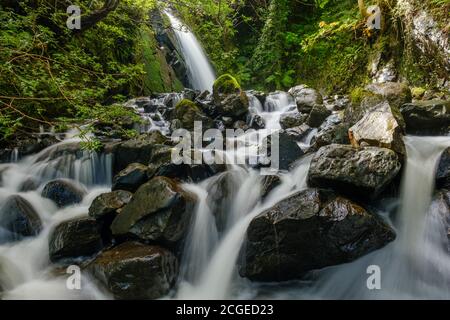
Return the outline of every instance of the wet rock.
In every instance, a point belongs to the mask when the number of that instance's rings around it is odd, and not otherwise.
[[[123,170],[116,175],[113,180],[112,189],[113,191],[118,190],[124,190],[134,192],[143,184],[148,181],[147,173],[148,167],[145,165],[138,163],[132,163]]]
[[[56,226],[49,238],[49,255],[50,259],[53,263],[65,261],[72,261],[78,258],[89,257],[99,252],[103,247],[103,243],[100,226],[94,219],[87,217],[83,218],[77,218],[67,221],[65,221]]]
[[[195,104],[195,103],[187,99],[183,99],[175,106],[175,110],[172,116],[179,120],[181,124],[181,128],[189,131],[194,130],[195,122],[202,122],[202,128],[206,130],[207,129],[212,127],[212,120],[205,116],[201,111]]]
[[[129,140],[121,143],[113,149],[114,157],[113,174],[116,174],[126,168],[129,164],[134,163],[140,163],[146,165],[148,164],[152,154],[153,149],[159,145],[169,144],[169,140],[158,131],[154,131],[150,133],[140,136],[136,139]]]
[[[178,273],[178,262],[175,256],[167,250],[157,246],[150,246],[135,242],[126,242],[114,248],[104,252],[96,258],[88,268],[93,275],[112,293],[116,299],[132,300],[153,299],[157,299],[166,295],[175,283]]]
[[[248,227],[239,270],[241,276],[258,281],[281,281],[301,278],[309,271],[352,261],[368,253],[384,246],[395,238],[395,233],[381,218],[368,212],[359,205],[344,198],[335,196],[330,192],[317,189],[307,189],[287,198],[254,218]]]
[[[287,129],[300,126],[305,123],[309,115],[305,114],[296,113],[294,114],[285,114],[281,116],[280,120],[280,124],[282,128],[283,129]]]
[[[429,101],[417,101],[412,103],[404,104],[400,109],[401,113],[402,113],[406,123],[406,131],[410,134],[446,134],[450,132],[450,101],[436,100]]]
[[[389,101],[390,105],[399,109],[403,104],[412,102],[412,96],[410,88],[406,84],[398,82],[386,82],[384,83],[373,83],[366,86],[366,90],[380,96]]]
[[[163,176],[182,181],[191,182],[199,182],[227,169],[225,165],[214,165],[216,164],[208,165],[203,163],[201,164],[175,164],[172,160],[172,153],[175,149],[168,147],[162,147],[155,151],[150,160],[150,163],[148,167],[147,176],[150,178],[157,176]],[[194,159],[194,157],[191,153],[192,159]]]
[[[302,125],[284,130],[285,133],[290,136],[296,141],[302,141],[313,129],[306,124],[302,124]]]
[[[436,183],[438,187],[442,188],[446,188],[450,189],[450,148],[447,148],[443,153],[439,162],[436,175]]]
[[[24,198],[18,195],[15,195],[8,197],[0,209],[0,244],[11,242],[18,241],[26,237],[36,236],[42,229],[42,223],[39,216],[31,204]]]
[[[237,130],[241,130],[246,131],[250,128],[249,127],[245,121],[239,120],[235,122],[233,126],[233,129]]]
[[[86,190],[81,186],[72,181],[63,179],[57,179],[59,180],[54,180],[47,183],[42,191],[41,196],[45,198],[49,199],[56,203],[60,208],[76,204],[81,202],[86,194]]]
[[[319,149],[313,157],[309,171],[309,185],[316,187],[331,188],[335,189],[340,193],[350,196],[357,196],[365,198],[374,198],[396,177],[401,168],[401,164],[396,153],[389,149],[373,147],[368,147],[360,149],[356,149],[350,146],[333,144]]]
[[[314,105],[307,119],[306,123],[311,127],[316,128],[320,127],[323,122],[331,115],[331,111],[327,109],[324,105]]]
[[[39,183],[34,179],[30,177],[31,178],[26,179],[19,188],[20,192],[25,192],[34,191],[38,189],[39,185]]]
[[[167,242],[173,243],[181,239],[186,232],[197,200],[196,195],[186,191],[175,181],[165,177],[155,177],[137,190],[132,199],[122,210],[122,211],[113,221],[111,228],[113,235],[124,235],[130,233],[144,240],[161,240]]]
[[[101,219],[111,215],[115,216],[117,214],[117,210],[121,209],[122,207],[130,202],[133,195],[132,193],[127,191],[122,190],[119,190],[108,193],[105,193],[95,198],[89,209],[89,216],[95,219]]]
[[[316,136],[312,138],[311,142],[312,150],[317,150],[324,146],[332,144],[350,144],[348,133],[349,128],[347,124],[342,123],[332,126],[328,126],[319,132]]]
[[[323,99],[321,95],[314,89],[310,88],[305,85],[300,85],[290,89],[289,92],[295,99],[299,113],[310,113],[315,105],[320,105],[323,103]]]
[[[213,99],[215,104],[217,108],[217,112],[222,116],[227,116],[231,117],[235,120],[241,119],[243,117],[248,113],[249,105],[249,99],[245,92],[241,90],[240,86],[236,79],[230,75],[226,74],[216,80],[213,86]]]
[[[297,142],[293,136],[289,134],[284,131],[278,131],[278,139],[274,139],[273,134],[263,140],[263,143],[258,154],[267,156],[262,158],[259,163],[263,163],[269,160],[270,164],[269,164],[273,169],[276,165],[280,170],[289,170],[294,163],[301,158],[304,154],[303,150],[299,146]],[[275,152],[274,156],[271,155]]]
[[[263,177],[262,185],[262,189],[261,196],[263,199],[267,197],[270,193],[273,190],[280,185],[281,185],[281,181],[282,182],[280,177],[276,175],[268,175]]]
[[[255,114],[250,117],[249,126],[254,129],[257,130],[264,129],[265,127],[265,123],[264,119],[260,116],[256,114]]]
[[[348,132],[351,144],[355,147],[359,147],[363,144],[373,146],[387,148],[395,151],[400,154],[405,155],[406,152],[403,140],[403,135],[405,127],[403,118],[397,108],[391,107],[389,103],[386,101],[375,107],[363,116],[363,118],[350,128]]]

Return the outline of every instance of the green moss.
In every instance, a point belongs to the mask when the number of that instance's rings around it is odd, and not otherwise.
[[[363,88],[359,87],[357,87],[351,91],[350,96],[351,103],[354,105],[360,105],[363,99],[369,95],[371,94]]]
[[[202,121],[203,116],[198,107],[192,101],[187,99],[182,99],[175,107],[175,115],[178,120],[180,120],[182,127],[191,131],[194,127],[194,121]]]
[[[200,112],[199,108],[196,106],[194,102],[188,99],[184,99],[177,103],[177,104],[175,107],[176,112],[183,112],[183,111],[191,109],[197,111],[195,112]]]
[[[415,99],[421,99],[424,95],[426,91],[426,89],[421,87],[415,87],[411,89],[412,97]]]
[[[214,94],[227,94],[236,93],[241,91],[241,87],[237,80],[232,76],[229,74],[225,74],[221,76],[214,82],[213,88]]]

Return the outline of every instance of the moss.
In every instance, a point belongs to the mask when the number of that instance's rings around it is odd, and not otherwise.
[[[237,80],[232,76],[229,74],[225,74],[221,76],[214,82],[213,88],[214,94],[226,94],[237,93],[241,91],[241,87]]]
[[[183,99],[176,105],[175,110],[175,115],[178,120],[180,120],[182,127],[191,131],[194,127],[194,121],[203,121],[203,116],[201,112],[197,106],[192,101],[187,99]]]
[[[356,106],[356,105],[360,105],[361,103],[364,99],[365,98],[369,96],[372,96],[373,94],[363,88],[359,87],[357,87],[351,91],[350,96],[351,103]]]
[[[191,109],[197,112],[200,112],[199,108],[197,107],[193,101],[186,99],[184,99],[177,103],[177,104],[175,107],[175,109],[178,115],[178,112],[183,112],[188,110]]]
[[[426,91],[426,89],[421,87],[415,87],[411,89],[412,97],[415,99],[422,99]]]

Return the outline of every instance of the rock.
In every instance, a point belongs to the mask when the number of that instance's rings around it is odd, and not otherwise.
[[[312,138],[311,142],[312,150],[316,151],[322,147],[327,145],[334,144],[350,144],[348,133],[349,128],[347,124],[341,123],[333,126],[328,126],[319,132],[316,136]]]
[[[258,281],[281,281],[301,278],[309,271],[352,261],[368,253],[384,246],[395,238],[395,233],[381,218],[368,212],[360,206],[346,199],[334,195],[330,192],[318,189],[307,189],[287,198],[254,218],[248,227],[239,270],[241,276]]]
[[[42,191],[41,196],[45,198],[49,199],[56,203],[60,208],[76,204],[81,202],[86,194],[86,191],[80,186],[69,180],[61,179],[57,179],[59,180],[54,180],[47,183]]]
[[[278,131],[278,143],[277,150],[278,160],[278,169],[283,170],[287,170],[291,169],[291,165],[301,158],[304,154],[303,150],[299,146],[293,136],[289,134],[284,131]],[[259,152],[260,155],[267,155],[273,159],[272,154],[274,147],[273,142],[277,141],[273,139],[273,134],[265,138]],[[273,160],[270,164],[273,168],[275,164]],[[266,152],[265,147],[267,147],[267,151]]]
[[[380,95],[376,95],[371,92],[360,89],[356,91],[355,89],[356,93],[352,93],[352,102],[344,111],[344,122],[351,126],[355,124],[360,120],[361,120],[366,113],[376,106],[387,100]]]
[[[315,89],[309,88],[305,85],[300,85],[290,89],[288,92],[294,97],[297,105],[298,111],[301,113],[310,113],[315,105],[320,105],[323,103],[323,99],[321,95]]]
[[[245,121],[239,120],[235,122],[233,126],[233,129],[237,130],[241,130],[246,131],[250,128],[249,127]]]
[[[91,273],[113,294],[116,299],[132,300],[153,299],[157,299],[166,295],[175,283],[178,273],[178,262],[175,256],[168,251],[160,247],[146,245],[135,242],[126,242],[114,248],[104,252],[95,259],[88,268]]]
[[[109,193],[105,193],[95,198],[91,205],[89,209],[89,216],[95,219],[101,219],[111,215],[115,216],[117,214],[117,210],[121,209],[122,207],[130,202],[133,195],[132,193],[127,191],[122,190],[118,190]]]
[[[34,179],[30,177],[21,184],[20,189],[19,187],[20,192],[25,192],[34,191],[38,189],[39,185],[39,183]]]
[[[283,114],[280,119],[280,124],[282,128],[283,129],[287,129],[300,126],[305,123],[308,117],[308,115],[304,114],[297,113],[293,114]]]
[[[26,237],[30,237],[38,235],[42,229],[42,222],[39,216],[31,204],[24,198],[18,195],[14,195],[7,198],[0,209],[0,244],[18,241]]]
[[[170,142],[169,141],[168,138],[164,136],[158,131],[151,131],[153,132],[143,135],[142,135],[135,139],[126,141],[122,143],[115,147],[114,151],[114,158],[113,173],[114,175],[126,168],[129,164],[134,163],[140,163],[146,165],[148,164],[153,152],[154,148],[160,145],[164,145]]]
[[[450,148],[447,148],[443,153],[440,160],[437,171],[436,176],[436,183],[437,187],[442,188],[446,188],[450,189]]]
[[[436,100],[432,100],[430,101],[417,101],[412,103],[404,104],[400,109],[401,113],[402,113],[406,123],[406,130],[408,134],[426,134],[424,135],[433,134],[446,134],[450,132],[450,101]]]
[[[265,122],[263,118],[259,115],[255,114],[250,117],[249,126],[254,129],[257,130],[264,129],[265,127]]]
[[[228,74],[220,76],[214,83],[213,88],[213,99],[215,104],[217,108],[218,115],[223,116],[227,116],[231,117],[235,120],[239,120],[248,113],[249,105],[249,99],[245,92],[241,90],[241,88],[239,84],[235,78]]]
[[[267,197],[270,193],[273,190],[280,185],[281,185],[282,181],[280,177],[276,175],[268,175],[263,177],[262,185],[262,189],[261,196],[263,199]]]
[[[284,130],[285,133],[291,137],[296,141],[302,141],[313,129],[306,124],[302,124],[302,125]]]
[[[95,220],[88,217],[83,218],[77,218],[67,221],[65,221],[56,226],[49,238],[49,254],[50,260],[54,263],[64,261],[72,261],[84,257],[89,257],[99,252],[103,247],[103,243],[100,226]]]
[[[400,108],[403,104],[412,102],[412,96],[410,88],[406,84],[398,82],[386,82],[384,83],[373,83],[366,86],[365,89],[370,92],[374,94],[382,96],[385,99],[387,99],[392,107]]]
[[[391,149],[402,155],[406,155],[406,152],[403,140],[404,126],[404,122],[403,118],[396,107],[391,107],[387,101],[386,101],[376,106],[369,112],[364,115],[363,118],[350,128],[348,132],[351,144],[355,147],[359,147],[363,144]]]
[[[130,233],[144,240],[159,240],[172,243],[176,242],[182,238],[186,232],[197,201],[196,195],[182,189],[181,186],[171,179],[164,177],[156,177],[140,187],[134,195],[130,203],[123,207],[122,211],[113,221],[111,228],[113,235],[124,235]]]
[[[396,177],[401,168],[401,164],[396,153],[389,149],[373,147],[368,147],[360,149],[356,149],[350,146],[333,144],[319,149],[313,157],[309,171],[309,185],[316,187],[331,188],[335,189],[341,193],[351,196],[359,196],[365,198],[374,198]]]
[[[150,165],[148,167],[147,176],[150,178],[157,176],[164,176],[170,178],[188,182],[199,182],[227,169],[225,165],[189,164],[175,164],[172,160],[172,153],[174,149],[169,147],[162,147],[155,151],[150,161]]]
[[[327,117],[331,115],[331,111],[327,109],[324,105],[314,105],[307,119],[306,123],[311,127],[315,128],[320,127],[322,123],[326,120]]]
[[[114,177],[112,187],[112,191],[119,190],[124,190],[134,192],[143,184],[148,181],[147,171],[148,167],[145,165],[138,163],[133,163],[128,165],[125,169],[121,171]]]
[[[176,105],[173,116],[181,122],[181,128],[189,131],[194,130],[194,126],[195,122],[202,122],[202,128],[205,130],[212,127],[212,120],[205,116],[195,104],[195,103],[187,99],[183,99]]]

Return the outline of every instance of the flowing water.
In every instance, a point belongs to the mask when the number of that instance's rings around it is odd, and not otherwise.
[[[186,299],[275,298],[295,299],[304,298],[318,299],[325,298],[364,299],[395,298],[450,298],[450,259],[446,227],[443,216],[449,213],[438,201],[432,201],[435,171],[441,154],[450,144],[450,137],[406,137],[407,160],[403,174],[401,198],[391,202],[386,201],[375,208],[397,230],[397,239],[386,247],[350,263],[317,271],[304,280],[270,284],[258,284],[239,277],[236,267],[240,249],[244,241],[247,228],[253,218],[289,195],[307,187],[307,176],[312,155],[304,156],[291,171],[280,174],[281,183],[263,198],[264,176],[248,164],[229,164],[226,171],[197,184],[185,184],[184,188],[198,195],[198,201],[182,255],[179,279],[169,298]],[[18,151],[12,152],[10,164],[0,164],[0,210],[9,196],[18,195],[29,201],[43,221],[43,231],[36,237],[13,243],[0,245],[0,281],[5,299],[103,299],[111,297],[94,286],[86,274],[83,278],[83,291],[71,291],[66,288],[67,275],[62,271],[54,270],[49,263],[48,244],[49,234],[58,223],[76,217],[85,216],[91,203],[96,196],[111,189],[112,155],[80,151],[78,140],[70,134],[64,141],[27,158],[19,159]],[[257,153],[259,141],[252,139],[255,134],[266,136],[273,130],[280,130],[280,116],[297,113],[294,99],[286,92],[276,92],[267,96],[264,105],[254,95],[249,94],[250,112],[264,120],[266,128],[229,139],[243,142],[246,148],[225,152],[226,158],[247,157],[249,148]],[[167,12],[189,70],[189,77],[195,89],[210,90],[215,76],[207,57],[193,34],[171,13]],[[129,101],[147,122],[139,129],[144,132],[158,130],[165,134],[169,134],[169,123],[164,120],[164,108],[169,105],[173,107],[184,95],[170,94],[153,99]],[[50,201],[39,196],[46,183],[56,178],[68,179],[88,190],[81,204],[59,209]],[[381,290],[368,290],[367,283],[369,266],[378,266],[381,273]],[[312,138],[318,133],[316,128],[298,145],[307,150]],[[324,125],[339,123],[338,115],[332,114]],[[0,240],[4,231],[0,230]]]
[[[193,33],[173,14],[169,11],[165,12],[169,19],[176,36],[181,52],[181,54],[185,61],[188,70],[187,71],[188,76],[192,89],[204,91],[205,90],[212,91],[212,87],[216,77],[215,73],[201,45]]]

